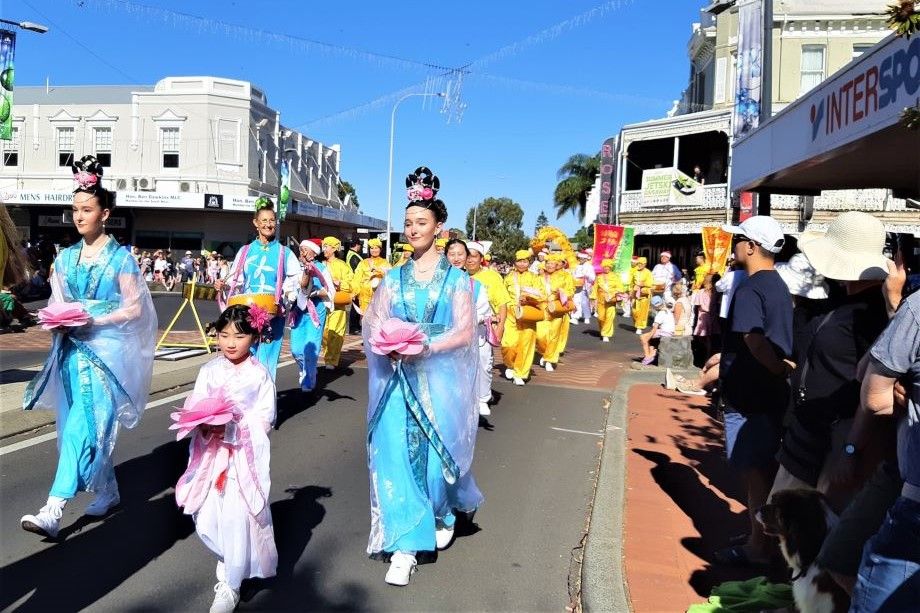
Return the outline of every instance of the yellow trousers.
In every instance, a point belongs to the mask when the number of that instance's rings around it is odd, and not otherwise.
[[[616,302],[608,304],[601,300],[599,300],[596,305],[599,330],[601,337],[611,338],[614,334],[616,317]]]
[[[533,361],[536,342],[536,334],[537,324],[528,322],[519,322],[509,313],[505,326],[505,330],[502,340],[502,353],[505,366],[512,369],[517,377],[524,379],[529,377]]]
[[[643,297],[635,299],[634,298],[632,314],[635,327],[639,329],[643,329],[647,327],[650,307],[650,297]]]
[[[538,337],[537,348],[546,362],[556,364],[564,347],[563,331],[568,332],[568,319],[565,315],[560,317],[555,317],[537,324],[537,333]],[[539,337],[542,330],[543,336],[542,340]]]
[[[563,322],[560,332],[560,337],[558,351],[558,356],[565,352],[569,336],[571,316],[567,313],[560,318]]]
[[[346,329],[348,318],[348,311],[346,310],[337,308],[327,314],[323,336],[322,343],[325,359],[325,363],[334,366],[338,366],[341,355],[341,351],[346,333]]]

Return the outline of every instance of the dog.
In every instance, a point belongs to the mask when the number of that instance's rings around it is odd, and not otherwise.
[[[800,489],[789,489],[775,492],[768,503],[758,511],[757,518],[763,526],[765,534],[778,538],[782,554],[792,572],[793,595],[797,609],[802,613],[836,613],[849,611],[850,597],[827,571],[819,567],[815,562],[827,534],[837,521],[837,516],[830,510],[822,494],[814,490]]]

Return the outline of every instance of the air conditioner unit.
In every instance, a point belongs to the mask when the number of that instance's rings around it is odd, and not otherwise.
[[[136,180],[136,186],[139,191],[151,191],[155,190],[155,179],[151,177],[137,177]]]
[[[120,178],[116,180],[116,189],[121,191],[128,190],[129,186],[129,179],[125,178]]]
[[[193,191],[192,187],[192,183],[188,181],[183,181],[179,183],[179,191],[184,193]]]

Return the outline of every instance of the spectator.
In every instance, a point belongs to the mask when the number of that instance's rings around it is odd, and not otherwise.
[[[155,283],[159,283],[165,285],[165,274],[167,266],[167,260],[162,250],[156,250],[154,254],[153,263],[153,279]]]
[[[788,400],[789,388],[787,379],[794,365],[789,359],[792,353],[792,302],[785,284],[774,268],[774,256],[782,250],[785,240],[780,224],[768,216],[755,216],[736,226],[726,226],[725,230],[733,234],[735,259],[749,275],[735,290],[730,308],[720,364],[720,388],[724,420],[726,453],[729,463],[739,475],[745,492],[751,531],[745,542],[716,552],[715,560],[721,563],[735,565],[765,564],[771,559],[771,546],[755,513],[766,503],[776,471],[775,455],[780,444],[782,420]]]
[[[191,250],[187,250],[180,262],[181,281],[184,283],[190,281],[194,271],[194,263]]]
[[[657,295],[670,295],[671,286],[677,281],[684,278],[679,268],[671,262],[672,255],[670,251],[663,251],[660,255],[660,262],[652,270],[652,275],[654,282],[653,292]]]
[[[219,272],[219,264],[216,252],[211,252],[207,258],[207,278],[209,284],[214,284],[218,278]]]
[[[699,290],[702,288],[706,275],[713,272],[711,265],[707,263],[706,258],[704,253],[701,252],[696,255],[695,259],[694,278],[692,288],[694,292]]]
[[[644,356],[641,363],[646,366],[652,364],[657,356],[657,349],[661,338],[674,336],[675,330],[675,321],[673,311],[674,300],[666,301],[659,296],[654,296],[651,301],[651,306],[656,313],[650,331],[639,336],[643,350]]]
[[[702,347],[703,361],[707,361],[719,346],[718,339],[720,332],[718,313],[720,306],[720,295],[715,290],[715,285],[720,278],[718,274],[707,274],[704,279],[701,289],[693,293],[692,304],[697,310],[696,325],[693,332],[697,346]]]
[[[220,254],[217,255],[218,265],[218,278],[225,280],[229,277],[230,262]]]
[[[675,336],[691,336],[693,333],[693,308],[685,286],[683,282],[678,282],[673,285],[671,291],[674,303],[673,315],[675,320]]]

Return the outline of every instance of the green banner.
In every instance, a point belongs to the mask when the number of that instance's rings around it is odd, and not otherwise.
[[[15,33],[7,30],[0,30],[0,95],[2,99],[0,103],[0,140],[12,140],[13,91],[14,83],[14,77]]]
[[[286,217],[291,202],[290,185],[290,163],[286,160],[282,160],[279,169],[279,188],[278,211],[278,220],[283,222]]]
[[[634,249],[634,242],[635,228],[627,226],[624,230],[624,234],[616,255],[616,261],[615,272],[620,273],[621,275],[630,273],[631,269],[631,261]]]

